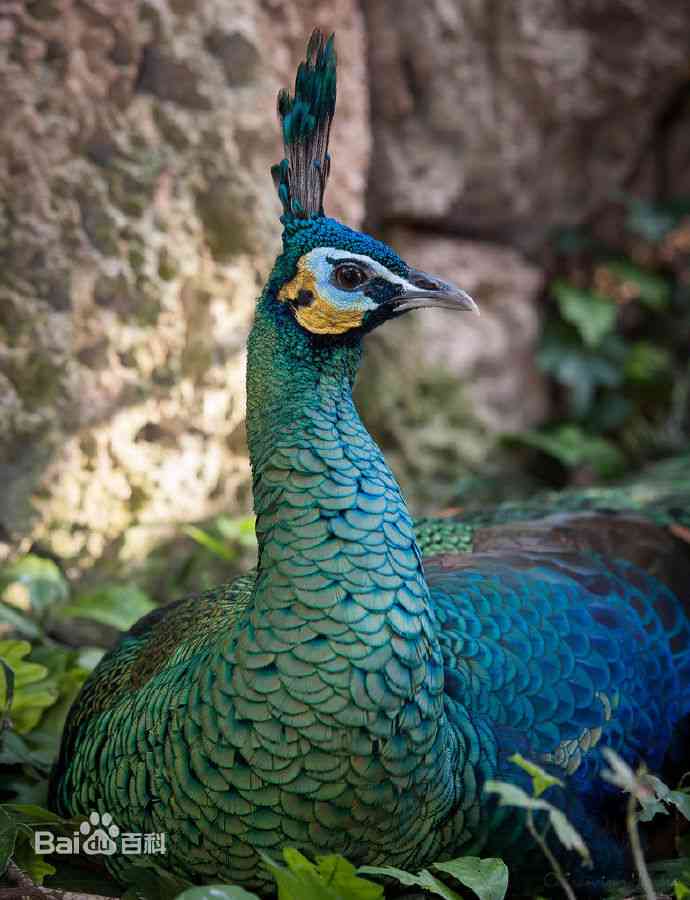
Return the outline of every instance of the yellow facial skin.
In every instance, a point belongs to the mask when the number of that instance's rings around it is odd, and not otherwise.
[[[327,335],[340,335],[353,328],[361,327],[364,311],[356,310],[343,310],[334,306],[319,294],[314,276],[302,257],[298,263],[296,275],[282,287],[277,296],[280,301],[287,302],[297,300],[301,291],[310,294],[313,299],[309,304],[295,306],[295,317],[301,326],[314,334]]]

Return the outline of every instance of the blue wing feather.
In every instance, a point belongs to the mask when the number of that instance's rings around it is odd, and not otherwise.
[[[426,561],[426,568],[444,657],[447,697],[466,709],[469,716],[487,721],[493,734],[499,764],[517,750],[567,776],[581,795],[601,790],[602,747],[611,747],[633,764],[642,759],[652,768],[659,768],[669,747],[674,726],[690,709],[690,625],[680,602],[662,583],[626,562],[607,563],[591,557],[536,553],[491,553]],[[455,703],[448,703],[451,717]]]

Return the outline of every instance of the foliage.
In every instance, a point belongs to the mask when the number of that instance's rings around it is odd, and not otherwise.
[[[538,810],[545,813],[547,827],[541,836],[544,840],[548,829],[551,828],[561,844],[566,850],[575,850],[586,864],[591,864],[590,853],[582,837],[570,822],[562,811],[546,800],[541,799],[541,795],[548,789],[554,786],[563,786],[563,782],[551,776],[535,763],[526,760],[517,753],[509,759],[531,776],[532,782],[532,795],[527,794],[523,789],[512,783],[491,780],[486,782],[484,791],[498,795],[499,806],[509,806],[525,810],[528,815]]]
[[[37,827],[69,836],[79,825],[78,820],[63,820],[45,809],[47,779],[67,711],[83,682],[113,638],[113,628],[125,629],[155,605],[149,595],[135,584],[109,584],[83,591],[74,588],[52,561],[29,555],[0,570],[0,878],[11,860],[36,883],[72,889],[76,877],[62,857],[45,859],[34,853],[32,836]],[[375,900],[383,897],[384,888],[370,877],[416,888],[450,900],[459,899],[458,886],[472,892],[481,900],[503,900],[508,890],[508,870],[501,859],[464,858],[436,863],[416,874],[389,866],[357,868],[336,854],[311,860],[295,849],[285,849],[282,864],[264,855],[263,864],[276,883],[280,900]],[[485,787],[496,794],[500,804],[523,808],[533,835],[563,877],[546,841],[548,831],[587,862],[589,854],[582,838],[563,813],[542,795],[563,783],[537,765],[516,754],[511,758],[531,785],[531,795],[517,785],[490,781]],[[143,857],[132,869],[123,900],[251,900],[255,895],[236,885],[194,887]],[[226,563],[253,540],[250,520],[235,521],[221,518],[205,529],[187,530],[201,551]],[[690,805],[690,792],[682,787],[673,791],[649,774],[634,776],[645,792],[638,818],[641,822],[674,809],[687,816]],[[681,866],[672,878],[676,897],[685,899],[689,877]],[[104,874],[98,874],[96,893],[114,893],[118,890]],[[79,628],[88,628],[95,644],[84,646]],[[83,893],[81,874],[76,880]]]
[[[480,900],[503,900],[507,892],[508,884],[508,868],[502,860],[493,858],[485,859],[474,857],[463,857],[451,861],[433,864],[432,868],[451,876],[462,885],[473,891]],[[360,872],[394,878],[403,885],[418,887],[449,900],[459,900],[459,895],[439,879],[434,876],[426,869],[415,875],[393,867],[367,867],[361,867]]]
[[[56,756],[66,714],[86,678],[116,637],[113,629],[124,630],[156,606],[150,595],[135,583],[103,583],[92,589],[79,589],[72,586],[54,561],[30,554],[0,568],[0,878],[11,859],[38,884],[55,871],[54,866],[34,853],[31,837],[36,827],[55,829],[69,835],[76,823],[63,821],[45,809],[49,769]],[[225,563],[254,548],[253,519],[232,519],[222,516],[206,528],[189,528],[194,543],[190,543],[185,563],[191,559],[202,568],[207,565],[210,553]],[[170,898],[177,896],[186,885],[149,865],[137,867],[133,897],[143,890],[147,898],[165,891]]]
[[[484,790],[497,795],[499,806],[506,806],[524,810],[526,827],[546,858],[559,884],[569,900],[574,900],[575,894],[556,856],[550,848],[547,838],[550,830],[554,832],[562,847],[569,851],[576,851],[584,865],[592,866],[590,852],[582,837],[562,811],[549,802],[541,799],[541,795],[547,790],[555,786],[564,787],[563,782],[549,774],[539,766],[516,753],[509,759],[531,778],[532,795],[527,794],[522,788],[510,783],[490,780],[485,783]],[[535,813],[540,813],[539,823]]]
[[[555,385],[556,415],[542,429],[508,437],[553,457],[570,473],[610,479],[655,457],[680,451],[690,440],[690,369],[687,349],[690,342],[690,199],[659,206],[631,200],[620,207],[621,222],[615,240],[601,231],[602,226],[562,230],[555,240],[555,258],[537,364]]]
[[[318,856],[313,864],[297,849],[285,848],[282,854],[287,867],[281,866],[273,861],[267,854],[261,854],[264,866],[274,878],[278,888],[278,900],[383,900],[383,887],[360,877],[353,866],[340,855]]]
[[[665,804],[673,805],[687,820],[690,809],[687,794],[682,790],[672,791],[659,779],[648,774],[643,765],[636,773],[612,748],[604,748],[602,752],[609,766],[602,774],[602,778],[628,794],[627,814],[626,819],[629,841],[639,880],[647,900],[655,900],[657,895],[644,854],[638,826],[639,821],[649,821],[660,812],[666,813]],[[637,812],[638,803],[642,810],[641,814]],[[681,885],[680,889],[682,894],[683,883],[675,882]]]

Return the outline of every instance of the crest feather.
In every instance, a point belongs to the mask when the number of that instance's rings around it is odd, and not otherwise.
[[[281,90],[278,95],[278,110],[286,156],[280,163],[272,167],[271,171],[285,215],[303,219],[323,215],[323,200],[330,167],[328,144],[336,100],[336,58],[333,35],[327,38],[317,28],[312,34],[308,43],[306,60],[298,66],[293,97],[288,90]]]

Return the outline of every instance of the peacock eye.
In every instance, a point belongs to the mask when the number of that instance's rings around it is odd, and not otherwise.
[[[368,280],[369,275],[364,269],[359,266],[352,263],[345,263],[335,268],[333,274],[333,280],[336,286],[341,289],[347,291],[351,291],[355,290]]]

